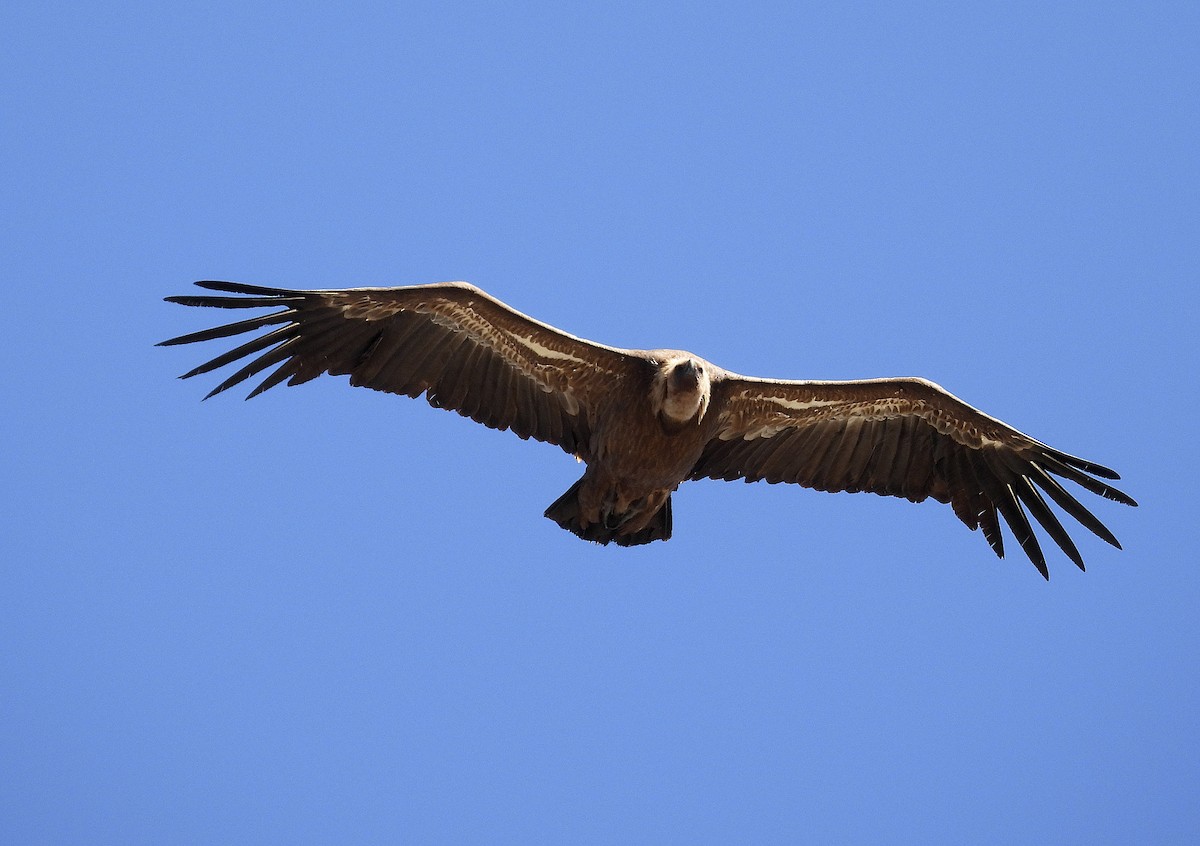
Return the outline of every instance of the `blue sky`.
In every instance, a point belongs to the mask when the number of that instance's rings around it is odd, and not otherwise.
[[[0,10],[1,238],[9,283],[0,336],[5,354],[0,629],[0,841],[16,843],[483,842],[1195,842],[1200,835],[1200,644],[1194,510],[1200,118],[1196,4],[349,4],[84,5],[13,2]],[[1126,546],[1122,553],[1077,529],[1086,575],[1056,554],[1048,585],[1018,553],[1001,562],[943,506],[762,485],[691,483],[675,494],[675,538],[633,551],[584,544],[540,516],[581,471],[565,454],[409,401],[323,380],[242,402],[233,394],[199,402],[214,381],[173,378],[219,350],[152,346],[219,318],[161,302],[204,277],[301,288],[466,280],[567,331],[623,347],[683,347],[737,372],[797,379],[922,375],[1047,443],[1117,468],[1140,509],[1088,501]]]

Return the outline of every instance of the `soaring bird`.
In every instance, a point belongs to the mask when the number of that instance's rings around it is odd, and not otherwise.
[[[1103,481],[1120,477],[1107,467],[1061,452],[972,407],[932,382],[915,377],[848,381],[788,381],[739,376],[686,351],[622,349],[585,340],[524,315],[470,284],[455,282],[399,287],[330,290],[297,290],[204,280],[197,286],[234,296],[195,295],[166,297],[168,302],[200,307],[279,310],[164,341],[161,345],[185,344],[268,330],[181,376],[186,379],[247,358],[251,359],[207,394],[206,399],[274,366],[247,398],[285,381],[294,386],[323,374],[348,375],[350,384],[427,400],[487,426],[553,444],[587,464],[583,476],[545,510],[545,516],[585,540],[628,547],[672,537],[671,495],[682,482],[704,478],[794,483],[824,491],[870,492],[920,501],[930,498],[946,503],[971,530],[979,529],[999,558],[1005,555],[999,517],[1043,576],[1049,578],[1045,558],[1031,526],[1030,514],[1080,570],[1083,558],[1044,496],[1103,540],[1121,548],[1115,536],[1057,480],[1064,479],[1102,497],[1132,506],[1135,500]]]

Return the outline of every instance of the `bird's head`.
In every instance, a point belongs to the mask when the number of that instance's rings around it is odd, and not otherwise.
[[[703,418],[708,406],[710,395],[710,365],[685,353],[667,357],[660,361],[659,370],[655,378],[654,397],[657,412],[669,422],[677,425],[694,421],[697,425]]]

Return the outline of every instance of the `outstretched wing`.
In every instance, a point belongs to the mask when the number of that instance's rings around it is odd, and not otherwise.
[[[324,374],[350,375],[350,384],[413,397],[425,393],[431,406],[451,409],[485,425],[557,445],[566,451],[587,458],[592,411],[600,398],[635,367],[631,353],[580,339],[517,312],[474,286],[459,282],[405,287],[301,291],[205,280],[197,286],[238,296],[199,295],[167,297],[167,301],[190,306],[229,308],[283,307],[277,311],[164,341],[168,345],[206,341],[264,329],[269,330],[181,376],[186,379],[247,358],[251,360],[213,389],[206,399],[274,366],[273,370],[246,399],[286,380],[292,386]]]
[[[1049,578],[1045,560],[1026,513],[1030,513],[1073,562],[1084,568],[1079,552],[1041,492],[1103,540],[1120,548],[1115,536],[1053,477],[1061,477],[1105,498],[1136,506],[1134,500],[1099,479],[1119,479],[1118,474],[1103,466],[1060,452],[973,408],[929,381],[917,379],[887,379],[850,382],[787,382],[756,379],[731,374],[714,386],[713,408],[719,413],[719,426],[690,477],[795,483],[825,491],[866,491],[921,501],[928,497],[950,504],[958,518],[973,530],[979,527],[998,556],[1004,557],[998,515],[1003,517],[1019,544],[1044,577]]]

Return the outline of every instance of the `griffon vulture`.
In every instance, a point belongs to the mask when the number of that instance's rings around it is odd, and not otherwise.
[[[786,381],[740,376],[682,350],[626,350],[587,341],[521,314],[474,286],[458,282],[403,287],[305,291],[205,280],[196,285],[236,296],[174,296],[167,301],[189,306],[243,309],[279,307],[276,311],[165,341],[163,346],[205,341],[270,329],[183,375],[189,378],[253,356],[207,395],[212,396],[274,366],[250,397],[280,383],[300,384],[325,373],[350,376],[350,384],[426,400],[490,427],[553,444],[586,463],[585,474],[548,508],[544,515],[585,540],[629,546],[671,538],[671,493],[684,481],[703,478],[794,483],[825,491],[864,491],[921,501],[929,497],[947,504],[969,529],[980,529],[997,556],[1004,556],[1000,516],[1043,577],[1049,573],[1027,514],[1031,514],[1070,559],[1083,570],[1082,556],[1042,494],[1102,539],[1120,548],[1115,536],[1054,477],[1065,479],[1105,498],[1133,506],[1134,500],[1100,479],[1119,479],[1114,470],[1051,448],[968,405],[933,383],[916,377],[851,381]]]

